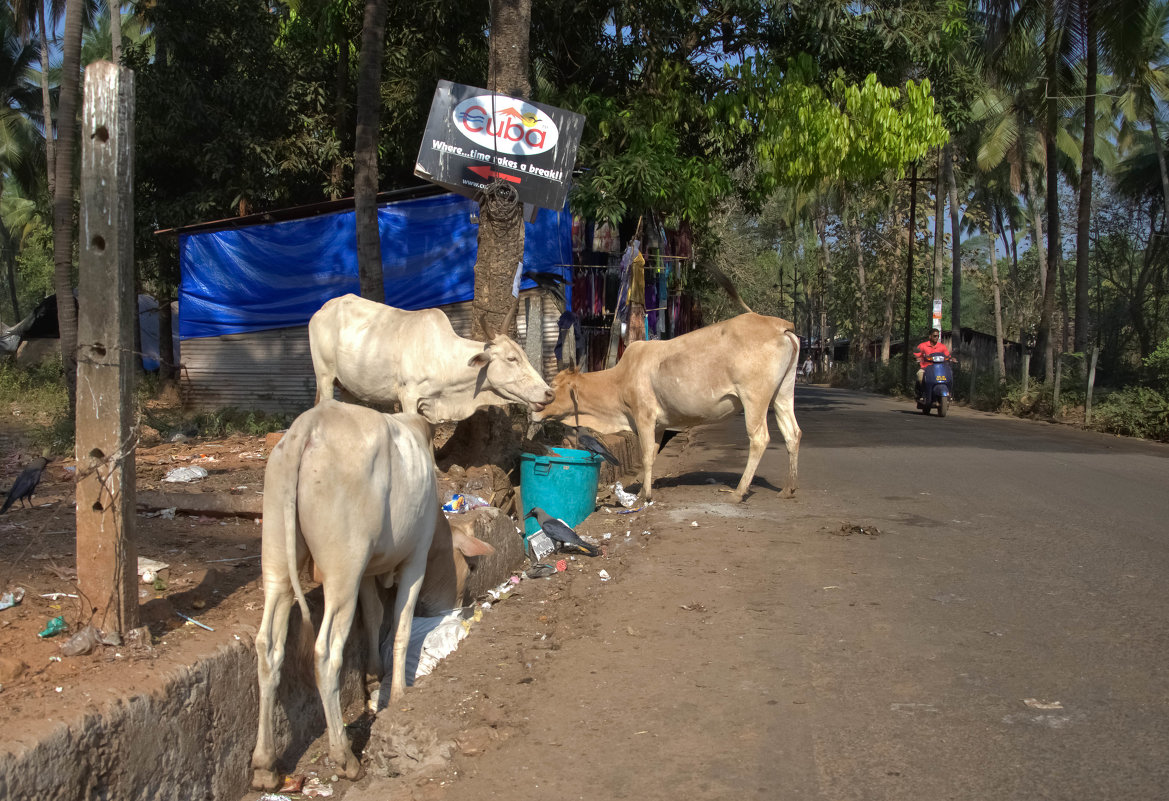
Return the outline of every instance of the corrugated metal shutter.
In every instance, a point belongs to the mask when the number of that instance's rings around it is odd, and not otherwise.
[[[311,407],[315,397],[315,382],[306,326],[249,333],[183,340],[181,344],[181,388],[184,404],[193,409],[207,410],[231,407],[270,412],[297,413]],[[544,331],[542,374],[547,381],[556,373],[555,347],[559,311],[551,297],[540,289],[521,291],[521,304],[517,319],[517,338],[523,345],[527,325],[523,301],[530,297],[540,297]],[[471,329],[471,303],[466,302],[442,307],[459,336],[468,336]]]
[[[312,406],[315,395],[315,381],[309,348],[307,326],[184,340],[181,344],[181,390],[184,404],[192,408],[205,410],[231,407],[272,412],[300,412]]]

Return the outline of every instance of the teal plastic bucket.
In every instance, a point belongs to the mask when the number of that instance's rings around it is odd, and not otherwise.
[[[539,507],[553,517],[564,520],[568,525],[574,527],[590,515],[595,509],[601,457],[588,451],[565,448],[555,448],[552,455],[540,456],[528,453],[521,454],[521,488],[522,512],[525,516],[534,507]],[[540,529],[538,521],[533,517],[524,519],[524,534],[525,540]]]

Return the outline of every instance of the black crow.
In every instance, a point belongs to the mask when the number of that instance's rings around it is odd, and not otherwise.
[[[15,501],[20,500],[23,506],[26,499],[31,506],[31,499],[41,478],[42,473],[49,460],[43,458],[38,458],[24,469],[13,484],[0,510],[0,514],[5,513]]]
[[[577,442],[581,449],[591,452],[601,457],[606,461],[615,466],[619,466],[620,462],[608,449],[600,440],[590,434],[586,428],[578,425],[575,429],[575,435]]]
[[[581,539],[574,530],[562,521],[552,517],[539,507],[533,507],[525,517],[535,517],[544,533],[556,543],[557,550],[562,550],[569,553],[577,553],[592,556],[600,555],[600,550]]]

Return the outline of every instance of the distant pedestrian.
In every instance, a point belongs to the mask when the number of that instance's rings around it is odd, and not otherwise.
[[[808,356],[802,366],[801,371],[804,383],[810,383],[810,378],[814,368],[812,358]]]

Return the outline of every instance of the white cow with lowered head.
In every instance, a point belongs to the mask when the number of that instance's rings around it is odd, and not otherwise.
[[[402,310],[349,294],[326,302],[309,320],[309,339],[317,386],[316,402],[333,397],[335,383],[348,396],[360,402],[380,406],[400,402],[403,411],[420,413],[432,423],[464,420],[480,408],[518,403],[537,411],[553,399],[552,391],[530,363],[520,346],[507,335],[518,306],[514,302],[500,335],[489,331],[486,343],[457,336],[447,316],[439,309]]]
[[[310,557],[324,592],[324,615],[315,644],[316,678],[325,713],[331,757],[346,778],[358,779],[362,769],[350,746],[342,718],[338,683],[344,647],[360,597],[364,612],[382,609],[377,586],[397,586],[394,608],[391,701],[400,699],[405,687],[405,660],[415,605],[418,600],[440,510],[428,423],[419,414],[389,414],[328,399],[299,416],[270,454],[265,474],[262,546],[262,576],[265,598],[263,616],[256,640],[260,701],[258,736],[252,760],[254,788],[272,789],[278,786],[273,726],[275,698],[284,656],[289,616],[294,599],[301,605],[302,643],[311,636],[312,625],[298,574]],[[380,679],[382,668],[378,642],[381,614],[362,614],[368,641],[368,673]]]

